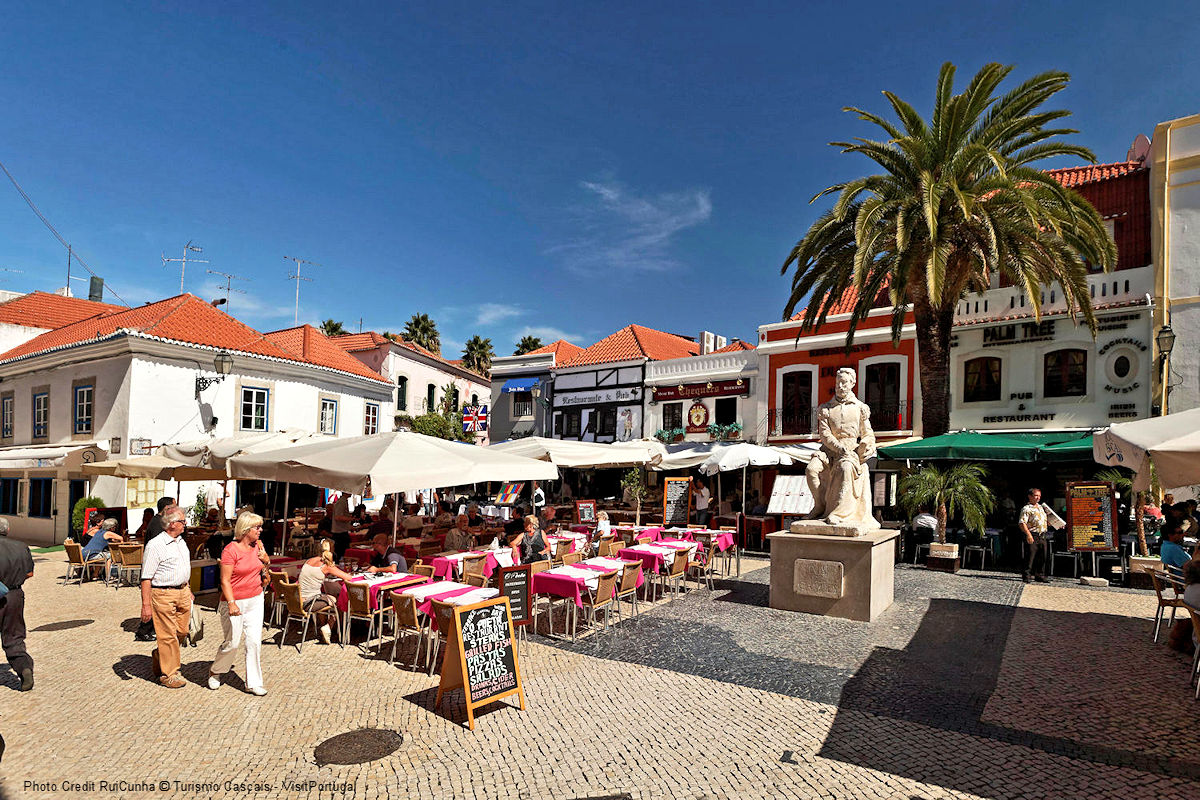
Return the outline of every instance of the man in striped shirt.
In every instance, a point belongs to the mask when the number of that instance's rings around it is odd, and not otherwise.
[[[141,577],[141,618],[144,622],[152,620],[158,645],[153,654],[155,670],[161,684],[169,688],[181,688],[187,684],[180,674],[180,641],[187,634],[192,601],[190,586],[190,555],[182,535],[185,529],[185,513],[178,505],[171,505],[161,513],[164,530],[145,545]]]

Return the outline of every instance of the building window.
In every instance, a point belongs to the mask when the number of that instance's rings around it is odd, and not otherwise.
[[[616,436],[617,409],[613,407],[601,409],[597,412],[598,418],[596,434],[600,436]]]
[[[665,403],[663,406],[663,422],[662,426],[664,430],[680,429],[684,427],[683,422],[683,403]]]
[[[53,494],[53,486],[54,480],[50,478],[32,478],[29,482],[30,499],[28,517],[47,518],[51,517]]]
[[[407,411],[407,398],[408,378],[405,376],[399,376],[397,379],[397,411]]]
[[[334,399],[321,398],[320,403],[320,433],[328,435],[336,435],[337,431],[337,423],[338,401]]]
[[[39,393],[33,395],[33,437],[35,439],[48,437],[49,402],[49,393]]]
[[[981,357],[967,360],[964,364],[963,402],[999,401],[1001,397],[1001,359],[997,357]]]
[[[1047,353],[1044,358],[1044,378],[1043,391],[1045,397],[1073,397],[1086,395],[1087,363],[1087,352],[1082,349],[1064,349]]]
[[[436,385],[431,383],[427,385],[426,408],[426,413],[434,413],[436,402]]]
[[[477,394],[471,394],[471,406],[479,406],[478,396]]]
[[[4,396],[0,403],[0,437],[5,438],[13,438],[14,412],[14,396]]]
[[[379,408],[378,404],[370,403],[365,403],[364,430],[364,434],[369,435],[378,433],[379,429]]]
[[[714,418],[714,423],[718,425],[731,425],[737,422],[737,397],[729,397],[715,399]]]
[[[528,391],[520,391],[512,393],[513,413],[513,417],[524,417],[533,415],[533,406],[532,393]]]
[[[563,435],[569,437],[579,437],[581,434],[581,411],[577,409],[564,412],[564,430]]]
[[[779,428],[783,435],[807,435],[813,432],[813,419],[812,397],[813,389],[813,373],[807,369],[787,373],[782,376],[782,407],[776,412],[780,415]]]
[[[460,397],[459,390],[456,385],[452,392],[452,398],[450,406],[451,411],[461,411],[459,403]]]
[[[559,413],[554,415],[554,436],[559,437],[563,436],[563,414]]]
[[[19,487],[20,479],[16,478],[2,478],[0,481],[0,514],[9,515],[16,515],[18,512],[18,507]]]
[[[79,385],[74,388],[74,433],[79,434],[90,434],[93,430],[94,386],[90,385]]]
[[[267,431],[269,427],[268,413],[269,401],[269,390],[265,388],[243,387],[241,403],[241,430]]]

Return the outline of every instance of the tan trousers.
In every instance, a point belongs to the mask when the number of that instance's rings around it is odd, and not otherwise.
[[[170,677],[178,674],[181,666],[180,645],[181,639],[187,635],[192,601],[192,596],[189,586],[179,589],[169,589],[151,588],[152,617],[158,646],[160,669],[164,677]]]

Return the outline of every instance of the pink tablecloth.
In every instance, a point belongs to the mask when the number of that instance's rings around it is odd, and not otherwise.
[[[381,590],[389,591],[398,587],[420,585],[429,581],[421,576],[417,576],[406,574],[398,574],[395,578],[374,583],[369,588],[369,602],[372,610],[379,608],[379,594]],[[348,591],[343,583],[338,599],[338,610],[343,613],[348,609]],[[422,578],[415,582],[414,578]]]
[[[582,595],[587,590],[585,580],[567,575],[555,574],[545,571],[533,574],[532,591],[536,594],[547,594],[572,600],[578,606],[582,607]],[[615,570],[595,565],[578,563],[571,566],[597,571],[601,573]],[[643,574],[639,571],[637,584],[640,588],[644,580]],[[618,582],[613,591],[619,586],[620,574],[618,570]]]
[[[433,558],[434,577],[448,579],[453,579],[458,571],[454,564],[456,560],[445,556],[441,556]],[[477,555],[482,554],[486,555],[483,571],[485,577],[491,577],[499,562],[490,551],[470,551],[467,555]]]
[[[573,532],[586,534],[590,533],[591,529],[589,525],[583,524],[573,524],[568,527]]]
[[[733,532],[722,532],[713,538],[714,549],[721,552],[725,551],[735,544],[735,538]]]

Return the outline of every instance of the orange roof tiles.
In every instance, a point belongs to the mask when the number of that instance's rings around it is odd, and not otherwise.
[[[381,375],[367,367],[336,344],[321,331],[310,325],[303,325],[298,327],[271,332],[264,335],[267,340],[300,357],[303,361],[372,379],[385,382]]]
[[[1064,186],[1074,188],[1081,185],[1124,176],[1149,168],[1142,161],[1129,161],[1104,164],[1087,165],[1076,167],[1049,170],[1047,174],[1051,175]]]
[[[848,314],[853,312],[858,301],[859,295],[856,286],[850,285],[843,293],[840,298],[831,305],[828,312],[828,317],[840,314]],[[876,297],[872,308],[880,308],[887,307],[890,303],[885,284],[885,286]],[[805,312],[801,311],[796,313],[789,320],[796,321],[802,319]]]
[[[713,353],[727,353],[747,351],[755,349],[755,346],[741,340],[737,340],[721,348],[711,351]]]
[[[348,352],[355,352],[375,349],[389,340],[381,335],[373,331],[358,333],[344,334],[331,338],[332,342],[342,349]]]
[[[113,313],[125,310],[125,307],[83,299],[36,291],[0,304],[0,322],[32,328],[55,329],[101,314]]]
[[[138,307],[92,317],[46,332],[0,355],[0,363],[53,350],[100,340],[125,332],[171,341],[326,367],[381,381],[381,377],[326,340],[324,346],[318,341],[305,342],[299,337],[276,336],[292,346],[285,346],[190,294],[185,294]]]
[[[698,355],[700,346],[694,341],[635,324],[627,326],[568,358],[556,366],[571,367],[644,359],[651,360],[663,360]]]
[[[549,344],[531,351],[526,354],[537,354],[554,353],[556,363],[560,363],[564,360],[569,358],[583,351],[583,348],[563,339],[559,339]]]

